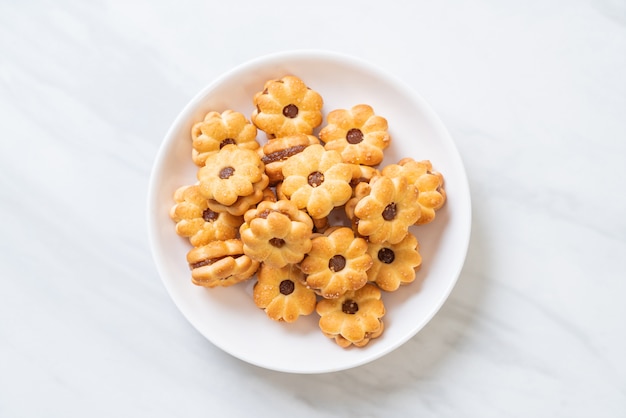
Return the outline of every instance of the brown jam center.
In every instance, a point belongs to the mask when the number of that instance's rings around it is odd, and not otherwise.
[[[340,271],[345,268],[346,262],[346,258],[341,255],[334,255],[329,261],[328,266],[331,271],[336,272]]]
[[[303,145],[298,145],[274,152],[264,156],[262,160],[264,164],[269,164],[273,162],[280,161],[284,160],[302,151],[307,146]]]
[[[396,216],[397,215],[397,211],[396,204],[393,202],[386,206],[382,213],[382,216],[384,220],[389,221],[393,220]]]
[[[378,259],[382,262],[386,264],[390,264],[394,261],[395,257],[394,251],[388,248],[381,248],[378,252]]]
[[[295,286],[294,282],[288,279],[286,279],[280,282],[279,289],[280,293],[286,296],[289,295],[294,292],[295,288]]]
[[[209,265],[213,263],[215,261],[211,259],[206,259],[195,263],[192,263],[189,265],[191,270],[201,267]]]
[[[269,240],[269,243],[273,246],[277,248],[281,248],[285,243],[286,242],[282,239],[278,238],[273,238]]]
[[[365,177],[358,177],[360,178],[355,178],[351,179],[350,184],[350,186],[354,188],[355,187],[359,185],[361,183],[369,183],[370,179],[369,179]]]
[[[353,144],[357,144],[363,141],[363,135],[362,131],[356,128],[352,128],[347,132],[346,139],[348,143]]]
[[[342,311],[347,314],[354,314],[359,311],[358,310],[359,308],[357,302],[349,299],[348,300],[344,301],[342,305]]]
[[[216,212],[212,211],[212,210],[207,208],[207,209],[204,210],[202,215],[203,219],[207,222],[212,222],[219,218],[219,214]]]
[[[234,174],[235,170],[233,167],[228,166],[221,169],[219,173],[219,178],[222,179],[227,179]]]
[[[295,118],[298,114],[298,108],[297,106],[293,104],[288,104],[290,105],[285,106],[282,111],[283,115],[288,118]]]
[[[317,187],[322,184],[324,180],[324,174],[318,171],[316,171],[308,175],[308,184],[313,187]]]
[[[229,144],[236,144],[236,141],[232,138],[225,138],[220,144],[220,149]]]

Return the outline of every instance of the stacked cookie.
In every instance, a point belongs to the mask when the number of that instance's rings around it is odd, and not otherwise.
[[[414,281],[416,271],[422,263],[417,238],[409,231],[410,227],[431,222],[446,200],[442,175],[434,171],[429,161],[416,161],[408,157],[380,169],[385,150],[391,143],[387,120],[365,104],[329,112],[323,127],[323,97],[296,76],[289,75],[280,79],[268,81],[253,98],[254,110],[249,120],[238,111],[210,112],[192,128],[192,160],[198,167],[197,184],[182,186],[174,195],[175,203],[170,212],[178,234],[188,238],[193,247],[187,255],[193,284],[206,287],[230,286],[256,277],[253,293],[254,303],[273,320],[291,322],[317,311],[321,332],[342,347],[364,346],[383,333],[385,309],[381,291],[390,292]],[[345,221],[332,223],[330,214],[341,213]],[[256,135],[263,131],[266,137],[262,146]]]

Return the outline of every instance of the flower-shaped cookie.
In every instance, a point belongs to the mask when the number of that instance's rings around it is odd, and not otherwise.
[[[375,114],[371,106],[364,104],[359,104],[348,110],[344,109],[332,110],[327,117],[328,124],[320,131],[320,138],[325,144],[326,149],[332,149],[340,152],[345,162],[373,166],[383,162],[383,150],[388,147],[391,140],[388,130],[388,124],[386,119]]]
[[[223,205],[213,199],[208,199],[208,205],[210,209],[218,213],[227,212],[235,216],[241,216],[249,209],[262,200],[272,200],[274,195],[271,189],[267,188],[269,179],[264,175],[261,181],[254,184],[253,193],[249,195],[240,197],[231,205]]]
[[[319,93],[309,88],[300,78],[293,76],[286,76],[278,80],[270,80],[265,83],[263,91],[257,93],[252,100],[255,107],[250,120],[270,138],[286,136],[300,133],[310,135],[316,127],[322,123],[322,115],[323,99]]]
[[[408,179],[408,181],[416,186],[419,192],[418,202],[421,207],[421,214],[415,224],[419,225],[428,223],[435,219],[436,214],[435,212],[443,206],[446,200],[446,194],[443,187],[444,179],[442,174],[433,170],[430,160],[416,161],[409,157],[399,160],[398,164],[390,164],[383,169],[382,173],[391,177],[403,175]]]
[[[355,237],[354,232],[349,227],[330,227],[322,234],[315,236],[312,240],[312,249],[299,265],[306,276],[306,284],[317,293],[325,298],[337,298],[346,292],[358,289],[364,286],[367,281],[367,271],[371,266],[373,262],[367,251],[367,243],[363,238]]]
[[[337,151],[326,151],[320,143],[309,146],[301,152],[287,160],[283,168],[284,179],[279,188],[279,195],[283,195],[295,203],[301,209],[305,208],[311,217],[316,219],[326,217],[333,208],[345,204],[351,196],[352,190],[350,183],[353,169],[351,165],[343,163],[341,157]]]
[[[243,222],[243,218],[239,216],[234,216],[226,212],[220,213],[212,211],[208,206],[208,199],[201,193],[198,185],[182,186],[174,193],[174,199],[176,203],[171,209],[169,214],[173,221],[176,222],[176,233],[181,236],[188,237],[191,244],[196,247],[205,245],[212,241],[236,238],[240,226]]]
[[[264,309],[268,317],[277,321],[293,322],[297,320],[299,316],[311,314],[315,310],[316,302],[316,294],[310,289],[303,284],[303,274],[296,266],[291,264],[280,268],[271,267],[265,264],[262,264],[257,276],[258,280],[253,289],[253,298],[255,303],[259,308]]]
[[[222,113],[212,111],[206,114],[204,120],[193,125],[191,133],[193,142],[192,158],[195,164],[199,166],[203,166],[208,156],[218,151],[227,144],[235,144],[242,148],[256,150],[260,145],[256,140],[257,132],[257,128],[245,118],[244,114],[231,110],[227,110]]]
[[[283,180],[282,168],[287,159],[301,152],[310,145],[315,144],[319,144],[319,139],[313,135],[297,134],[274,139],[270,139],[263,147],[259,149],[259,154],[265,166],[265,171],[270,180],[270,185],[274,185]]]
[[[294,203],[287,200],[280,200],[276,202],[268,201],[262,201],[254,208],[247,211],[244,216],[245,222],[241,225],[240,232],[241,239],[244,245],[244,253],[254,260],[264,263],[269,266],[279,268],[289,264],[299,263],[312,247],[311,238],[313,223],[310,217],[303,211],[298,209]]]
[[[416,271],[421,265],[422,258],[419,252],[419,245],[416,237],[409,232],[404,239],[397,244],[381,243],[369,243],[368,248],[368,253],[372,257],[373,263],[372,267],[367,272],[369,281],[377,284],[382,290],[389,291],[396,291],[400,286],[413,282],[415,279]]]
[[[416,222],[420,215],[420,207],[417,202],[418,196],[418,189],[403,176],[391,177],[382,175],[372,178],[369,184],[361,183],[359,187],[369,189],[369,193],[358,201],[354,207],[354,222],[359,234],[368,238],[369,242],[376,243],[387,241],[392,244],[400,242],[408,232],[408,228]]]
[[[245,255],[243,252],[243,245],[239,239],[231,239],[222,241],[214,241],[204,246],[193,248],[187,255],[187,260],[191,270],[192,282],[198,286],[211,287],[227,287],[249,279],[255,274],[259,267],[259,263]]]
[[[385,307],[381,298],[381,292],[375,285],[368,284],[355,291],[351,291],[336,299],[324,299],[319,301],[316,308],[316,312],[320,315],[319,326],[324,335],[335,340],[338,345],[345,348],[351,345],[362,347],[369,343],[371,339],[379,337],[382,333],[384,328],[382,318],[385,314]]]
[[[268,179],[264,172],[264,166],[256,152],[248,149],[243,149],[233,144],[227,144],[216,153],[209,156],[206,161],[206,165],[198,170],[198,178],[202,192],[208,199],[212,199],[221,204],[227,206],[233,205],[239,197],[251,196],[255,191],[254,184],[263,182],[267,185]]]

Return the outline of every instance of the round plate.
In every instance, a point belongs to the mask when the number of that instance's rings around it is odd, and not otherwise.
[[[264,368],[291,373],[319,373],[343,370],[370,362],[394,350],[416,334],[435,314],[449,295],[464,263],[470,236],[471,212],[469,187],[461,158],[446,129],[426,102],[401,81],[370,64],[355,58],[323,51],[292,51],[261,57],[231,70],[206,87],[183,109],[164,138],[152,170],[148,200],[149,237],[154,258],[165,287],[182,313],[197,330],[215,345],[239,359]],[[371,104],[376,114],[387,118],[392,142],[380,167],[407,157],[431,161],[434,169],[444,174],[447,201],[431,224],[411,228],[419,241],[423,260],[415,282],[392,292],[382,292],[386,309],[384,334],[364,347],[344,349],[322,334],[317,325],[319,317],[315,312],[290,324],[271,320],[252,301],[252,288],[256,278],[231,287],[207,289],[192,284],[186,258],[190,245],[187,240],[176,235],[175,226],[168,213],[173,204],[173,193],[179,186],[196,183],[197,168],[191,160],[191,126],[209,111],[238,110],[249,118],[253,111],[252,96],[263,88],[265,81],[280,78],[288,73],[298,76],[309,86],[321,94],[324,100],[324,117],[332,109],[348,109],[357,104]],[[266,140],[263,132],[259,131],[258,140],[262,143]]]

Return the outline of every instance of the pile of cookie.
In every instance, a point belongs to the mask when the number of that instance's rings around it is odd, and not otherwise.
[[[417,238],[409,230],[410,226],[430,223],[446,200],[442,175],[434,170],[429,160],[417,161],[409,157],[381,168],[385,150],[391,143],[387,120],[366,104],[330,111],[323,126],[323,97],[296,76],[289,75],[269,81],[253,96],[254,110],[249,118],[236,110],[212,111],[192,126],[192,160],[198,167],[196,184],[181,186],[175,193],[170,216],[176,224],[176,234],[189,239],[192,248],[187,255],[193,284],[210,288],[234,285],[257,277],[253,290],[254,303],[273,320],[291,322],[317,311],[321,332],[342,347],[363,346],[383,333],[385,309],[381,291],[391,292],[413,281],[422,262]],[[262,144],[256,136],[260,130],[268,137]],[[344,219],[340,223],[329,219]]]

